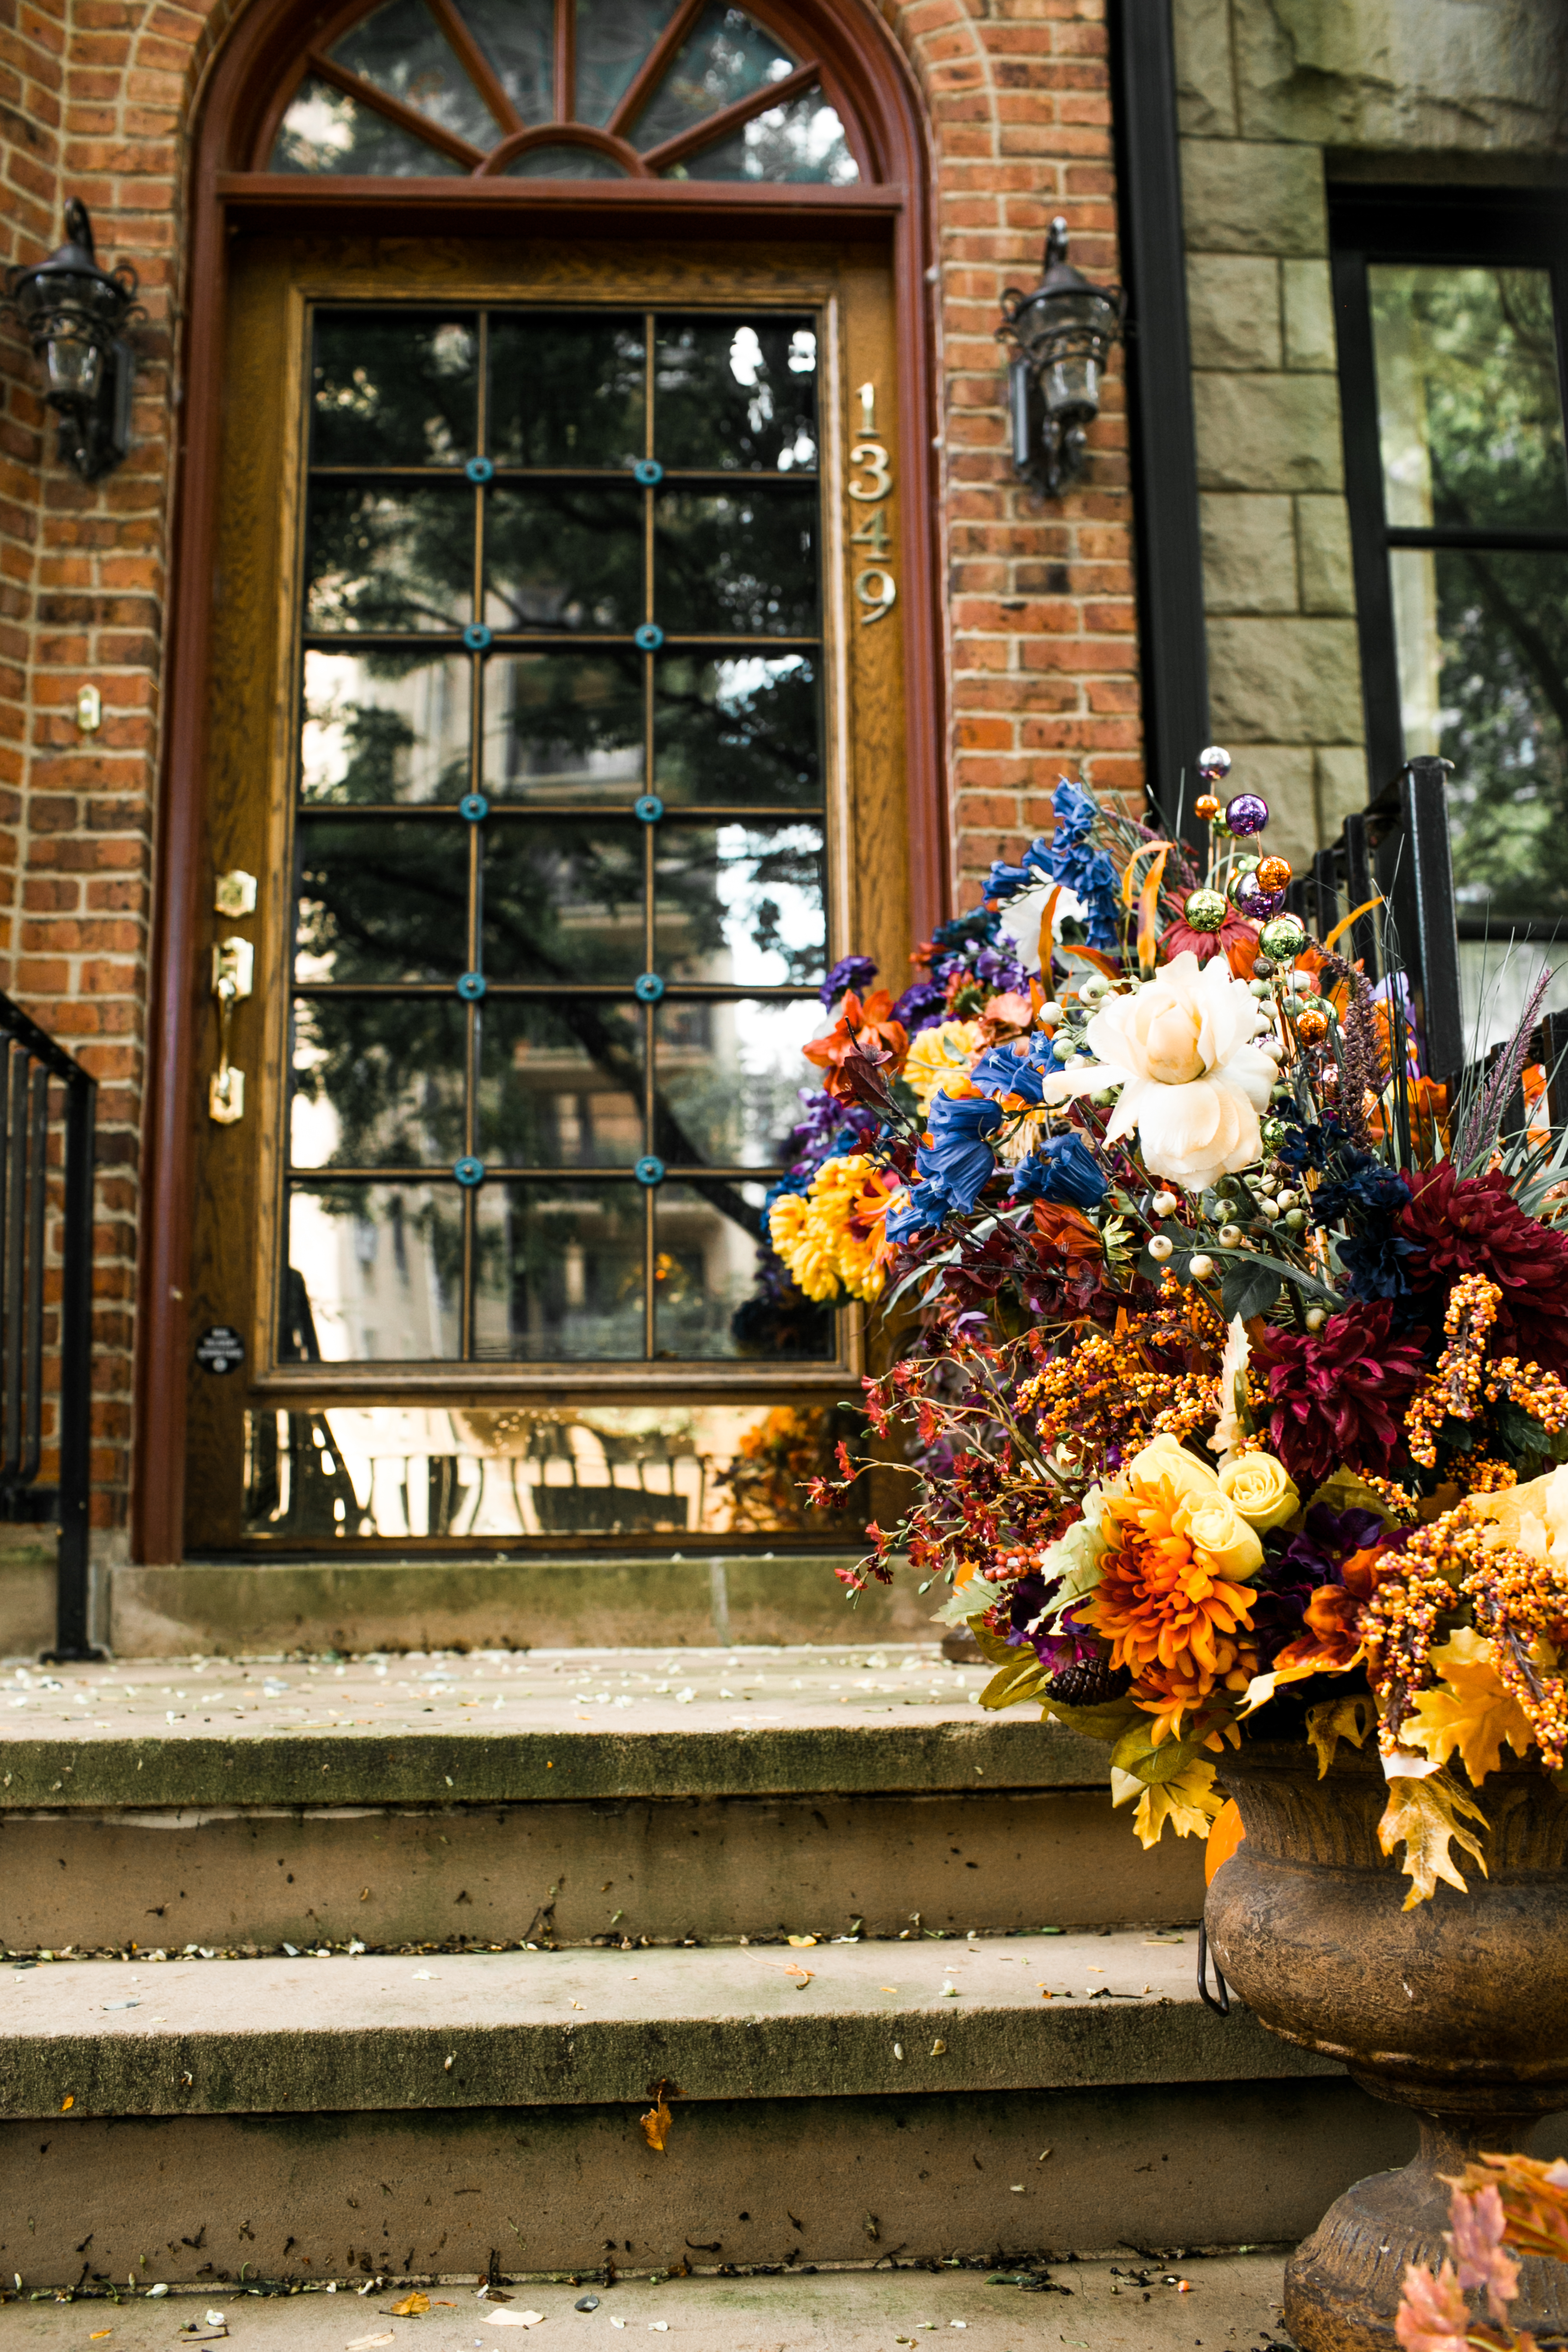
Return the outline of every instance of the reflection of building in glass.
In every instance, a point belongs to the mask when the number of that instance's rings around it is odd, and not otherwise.
[[[775,1445],[775,1423],[789,1421],[790,1462],[815,1463],[830,1449],[832,1412],[794,1409],[784,1417],[763,1408],[431,1409],[376,1405],[247,1415],[247,1532],[284,1538],[479,1538],[797,1532],[809,1523],[793,1480],[758,1478]]]

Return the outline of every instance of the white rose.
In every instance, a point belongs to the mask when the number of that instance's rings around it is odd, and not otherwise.
[[[1161,969],[1153,980],[1134,992],[1107,998],[1086,1027],[1086,1042],[1098,1060],[1047,1079],[1046,1098],[1058,1105],[1078,1093],[1121,1087],[1106,1140],[1115,1142],[1137,1129],[1144,1164],[1149,1172],[1195,1192],[1257,1160],[1262,1151],[1258,1115],[1268,1103],[1277,1069],[1251,1038],[1267,1014],[1219,956],[1202,965],[1187,951]]]

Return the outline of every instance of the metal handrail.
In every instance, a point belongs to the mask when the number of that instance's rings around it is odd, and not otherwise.
[[[96,1081],[9,998],[0,994],[0,1520],[58,1523],[55,1661],[79,1660],[100,1654],[89,1641],[91,1335]],[[45,1350],[52,1128],[59,1132],[63,1183],[60,1229],[57,1401],[58,1483],[40,1484],[47,1398]]]

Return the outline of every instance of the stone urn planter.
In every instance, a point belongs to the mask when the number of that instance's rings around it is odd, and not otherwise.
[[[1568,1794],[1534,1765],[1516,1765],[1489,1776],[1478,1796],[1491,1827],[1483,1839],[1489,1876],[1456,1852],[1470,1892],[1439,1884],[1433,1899],[1404,1912],[1409,1881],[1377,1844],[1387,1786],[1377,1757],[1342,1744],[1326,1779],[1302,1747],[1250,1745],[1224,1763],[1221,1779],[1241,1811],[1247,1836],[1211,1884],[1205,1915],[1209,1948],[1227,1981],[1270,2032],[1344,2062],[1355,2080],[1376,2096],[1413,2107],[1420,2120],[1420,2150],[1409,2167],[1361,2180],[1332,2207],[1287,2266],[1285,2322],[1303,2352],[1396,2352],[1394,2321],[1406,2263],[1440,2262],[1450,2192],[1439,2175],[1457,2172],[1471,2152],[1524,2149],[1537,2120],[1568,2106]],[[1568,2263],[1526,2258],[1511,2320],[1546,2343],[1568,2343]]]

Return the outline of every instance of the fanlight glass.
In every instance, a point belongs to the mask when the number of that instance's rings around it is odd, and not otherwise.
[[[313,52],[279,126],[266,167],[277,173],[411,177],[500,171],[503,175],[571,180],[646,176],[763,184],[853,184],[861,175],[842,121],[803,60],[742,9],[712,0],[679,37],[677,0],[458,0],[439,22],[426,0],[382,0],[323,52]],[[496,165],[489,160],[501,142],[550,124],[560,135]],[[575,134],[580,124],[623,142],[624,159]]]

